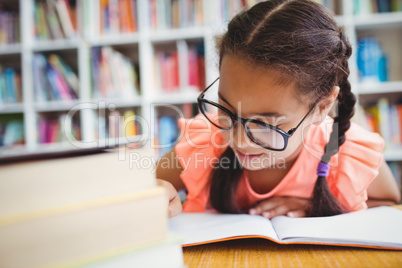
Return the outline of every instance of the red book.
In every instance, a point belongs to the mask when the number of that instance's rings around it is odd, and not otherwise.
[[[397,106],[398,116],[399,121],[400,135],[400,141],[402,144],[402,104],[398,104]]]
[[[130,33],[134,32],[134,24],[132,10],[133,12],[131,5],[130,0],[122,0],[125,2],[126,10],[126,15],[127,15],[126,19],[126,23],[128,28],[127,29]]]

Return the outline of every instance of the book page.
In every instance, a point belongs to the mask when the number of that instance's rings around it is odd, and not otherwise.
[[[389,207],[382,206],[361,211],[348,213],[329,217],[291,218],[283,216],[276,217],[272,219],[272,223],[278,235],[282,242],[320,242],[327,243],[350,244],[397,247],[402,248],[402,211]]]
[[[279,240],[272,226],[271,222],[267,219],[257,215],[239,214],[200,213],[183,213],[175,217],[169,219],[169,230],[182,236],[183,240],[182,244],[187,245],[208,243],[229,238],[233,238],[245,236],[257,236],[275,240]]]

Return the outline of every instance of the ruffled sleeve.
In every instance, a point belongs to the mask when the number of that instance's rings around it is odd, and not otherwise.
[[[367,200],[367,189],[370,184],[377,176],[383,159],[382,151],[384,147],[384,141],[380,134],[369,132],[353,122],[350,128],[346,133],[346,140],[339,150],[337,168],[333,169],[334,174],[328,183],[331,190],[340,201],[352,211],[361,210],[367,208],[366,202]]]
[[[209,197],[209,189],[208,184],[210,173],[214,164],[216,164],[220,156],[227,147],[227,145],[221,134],[219,129],[214,126],[201,114],[192,119],[179,119],[178,124],[181,130],[181,138],[175,147],[175,151],[182,168],[184,169],[180,176],[188,191],[186,202],[183,205],[183,212],[200,212],[205,210]]]

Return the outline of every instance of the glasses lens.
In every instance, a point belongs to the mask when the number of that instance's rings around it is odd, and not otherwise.
[[[232,127],[233,123],[231,116],[225,111],[218,107],[212,104],[206,102],[202,102],[202,111],[206,118],[212,123],[216,126],[222,129],[229,129]]]
[[[268,127],[268,126],[263,125],[252,122],[245,123],[249,133],[253,138],[256,141],[260,144],[266,147],[274,149],[280,150],[284,149],[285,145],[285,139],[280,133],[273,129]]]

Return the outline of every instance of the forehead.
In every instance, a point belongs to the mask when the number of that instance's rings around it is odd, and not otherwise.
[[[270,112],[274,112],[287,114],[298,111],[302,105],[296,97],[297,91],[295,82],[291,81],[286,81],[284,76],[278,71],[254,66],[244,60],[231,56],[224,56],[220,69],[220,76],[219,93],[234,107],[238,106],[240,101],[242,110],[245,114],[254,114]]]

